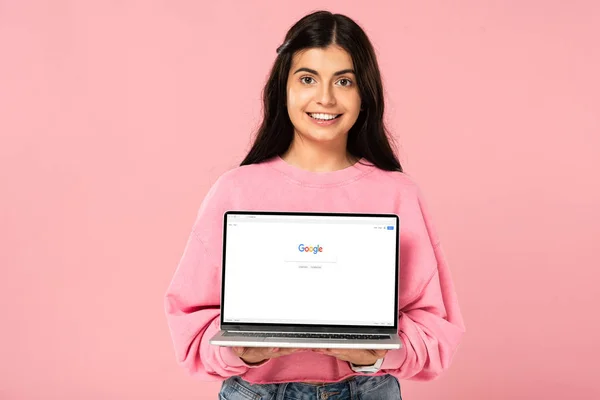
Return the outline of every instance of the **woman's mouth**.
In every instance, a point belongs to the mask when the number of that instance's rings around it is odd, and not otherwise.
[[[338,122],[342,114],[337,114],[315,113],[307,113],[307,114],[314,123],[320,126],[329,126],[334,124]]]
[[[343,114],[335,114],[315,113],[307,113],[311,118],[316,120],[319,121],[328,121],[333,120],[338,118]]]

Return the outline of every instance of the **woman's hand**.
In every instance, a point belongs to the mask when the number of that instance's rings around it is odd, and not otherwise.
[[[352,349],[312,349],[312,351],[334,357],[344,361],[350,362],[356,366],[362,366],[373,365],[379,359],[384,357],[388,350],[374,350]],[[259,364],[271,358],[276,358],[294,353],[300,351],[306,351],[310,349],[284,348],[245,347],[232,347],[233,352],[245,362],[250,365],[255,364]]]
[[[375,364],[378,359],[383,358],[386,354],[388,350],[373,350],[351,349],[313,349],[313,351],[335,357],[343,361],[347,361],[357,366],[367,366]]]
[[[247,364],[258,364],[271,358],[276,358],[294,353],[302,349],[288,348],[276,348],[254,347],[232,347],[233,352],[239,357]]]

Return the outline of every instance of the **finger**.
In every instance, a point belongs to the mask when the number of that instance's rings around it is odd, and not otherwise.
[[[283,355],[292,354],[301,350],[302,349],[290,348],[286,348],[284,349],[280,349],[279,354]]]
[[[233,352],[238,356],[240,356],[244,353],[245,349],[244,347],[232,347]]]
[[[292,352],[303,351],[307,349],[297,348],[281,348],[280,347],[279,352],[285,352],[287,353]]]
[[[326,355],[330,355],[330,349],[320,348],[316,348],[311,350],[314,351],[314,352]]]
[[[267,356],[265,356],[269,358],[273,358],[282,357],[283,356],[292,354],[298,351],[300,349],[290,348],[277,348],[275,349],[269,349],[267,352]]]
[[[386,355],[387,351],[388,350],[372,350],[372,353],[376,356],[380,358]]]
[[[320,349],[316,351],[321,354],[339,358],[343,358],[346,355],[345,352],[339,349]]]

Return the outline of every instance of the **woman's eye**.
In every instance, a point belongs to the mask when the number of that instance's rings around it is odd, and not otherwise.
[[[352,82],[351,80],[344,78],[338,81],[340,85],[345,87],[347,86],[351,86]]]
[[[314,82],[314,79],[311,77],[310,77],[306,76],[308,77],[303,77],[301,78],[301,82],[305,84],[310,84]]]

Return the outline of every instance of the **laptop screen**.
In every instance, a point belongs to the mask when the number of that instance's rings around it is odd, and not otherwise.
[[[223,294],[223,323],[241,323],[377,326],[393,328],[395,321],[395,308],[398,228],[396,216],[315,215],[285,214],[228,214],[225,223],[225,262]]]

